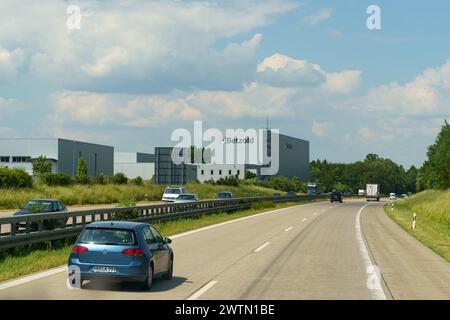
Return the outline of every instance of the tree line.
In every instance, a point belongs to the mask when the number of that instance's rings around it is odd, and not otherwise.
[[[340,163],[331,163],[326,160],[315,160],[310,163],[310,178],[312,182],[320,183],[323,192],[328,192],[334,189],[346,192],[357,192],[358,189],[365,189],[366,183],[375,183],[379,184],[381,193],[387,194],[393,192],[398,194],[421,191],[425,189],[446,189],[450,187],[450,127],[447,121],[445,121],[433,145],[429,146],[427,154],[427,159],[419,169],[413,166],[407,169],[391,160],[392,159],[383,158],[375,154],[368,154],[364,160],[348,164]]]

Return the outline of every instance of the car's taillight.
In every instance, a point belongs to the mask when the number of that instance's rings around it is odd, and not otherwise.
[[[137,248],[134,248],[130,249],[126,249],[122,250],[122,253],[126,255],[139,256],[144,256],[144,254],[142,250]]]
[[[72,252],[77,253],[82,253],[90,251],[88,249],[88,248],[81,246],[76,245],[72,247]]]

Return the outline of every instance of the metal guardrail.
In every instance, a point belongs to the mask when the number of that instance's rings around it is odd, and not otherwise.
[[[294,196],[279,196],[257,197],[237,198],[222,200],[206,200],[190,203],[169,203],[129,207],[119,207],[39,214],[22,215],[0,218],[0,250],[41,242],[68,238],[77,236],[86,225],[95,221],[101,221],[118,220],[117,215],[133,212],[137,218],[127,220],[153,223],[163,221],[173,220],[220,212],[248,209],[255,203],[269,201],[278,203],[283,202],[292,202],[324,198],[326,196],[317,196],[298,195]]]

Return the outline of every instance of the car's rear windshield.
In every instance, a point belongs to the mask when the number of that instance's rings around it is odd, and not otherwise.
[[[219,193],[218,196],[221,197],[230,197],[231,195],[231,194],[227,192],[222,192],[224,193]]]
[[[172,194],[180,194],[180,192],[181,190],[177,188],[167,188],[165,191],[165,193]]]
[[[339,192],[332,192],[332,196],[339,196],[342,194]]]
[[[77,242],[88,243],[108,245],[136,245],[136,239],[134,231],[130,230],[120,229],[93,228],[86,228],[81,234]]]
[[[44,211],[51,210],[52,208],[52,202],[50,201],[46,201],[32,200],[34,201],[29,201],[29,202],[25,204],[24,209],[32,211]]]
[[[179,199],[188,200],[195,200],[195,196],[193,195],[181,195],[177,198]]]

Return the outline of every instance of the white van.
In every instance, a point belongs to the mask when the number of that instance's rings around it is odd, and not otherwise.
[[[162,197],[162,201],[165,202],[174,202],[176,198],[177,199],[179,195],[184,194],[186,193],[186,189],[183,187],[167,187],[164,192]]]

